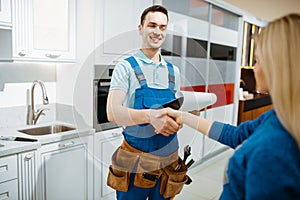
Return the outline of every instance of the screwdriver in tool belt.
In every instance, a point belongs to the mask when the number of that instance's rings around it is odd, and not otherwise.
[[[180,167],[181,169],[181,164],[178,163],[175,168],[174,171],[179,171]]]

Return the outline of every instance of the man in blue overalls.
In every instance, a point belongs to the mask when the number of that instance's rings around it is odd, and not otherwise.
[[[141,21],[138,27],[139,33],[142,38],[142,47],[133,56],[121,61],[116,65],[112,76],[110,90],[107,103],[107,113],[109,121],[115,122],[126,127],[123,132],[124,137],[124,141],[120,149],[125,150],[125,154],[129,152],[133,152],[138,153],[138,156],[123,155],[123,153],[115,152],[113,159],[113,164],[118,163],[119,169],[124,167],[130,170],[130,179],[111,180],[109,174],[108,184],[117,190],[117,199],[139,200],[152,199],[169,199],[167,194],[163,195],[160,186],[162,170],[156,168],[163,167],[165,161],[173,162],[178,159],[178,141],[176,132],[180,129],[181,125],[177,124],[173,119],[166,115],[164,109],[154,109],[174,99],[175,99],[175,91],[180,89],[180,80],[179,69],[171,64],[165,61],[160,54],[160,47],[165,40],[168,21],[168,14],[166,8],[156,5],[148,8],[142,13]],[[153,174],[147,171],[140,164],[148,161],[148,166],[159,166],[152,170],[157,172]],[[115,178],[123,178],[124,173],[120,171],[113,171],[112,173]],[[137,171],[141,172],[142,178],[134,177]],[[149,156],[141,158],[144,153],[149,153]]]

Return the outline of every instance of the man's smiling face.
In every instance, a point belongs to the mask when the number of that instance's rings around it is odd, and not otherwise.
[[[138,27],[140,35],[142,36],[142,48],[146,48],[159,49],[163,43],[165,39],[166,36],[166,32],[168,21],[167,17],[164,13],[160,12],[149,12],[145,17],[143,24]]]

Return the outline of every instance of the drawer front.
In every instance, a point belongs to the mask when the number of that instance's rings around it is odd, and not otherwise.
[[[0,200],[17,200],[18,198],[18,186],[17,179],[9,181],[8,182],[0,183]]]
[[[13,156],[9,156],[0,158],[0,183],[5,181],[10,180],[17,178],[17,155],[11,155]]]

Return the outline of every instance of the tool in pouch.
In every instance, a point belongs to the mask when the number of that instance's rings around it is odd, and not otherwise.
[[[144,172],[142,176],[144,177],[142,178],[144,178],[151,181],[157,181],[159,177],[160,176],[150,174],[145,172]]]
[[[191,147],[188,145],[187,144],[184,148],[184,153],[183,164],[188,168],[195,162],[194,159],[192,159],[186,164],[187,157],[188,158],[191,154]],[[182,166],[179,158],[178,163],[174,170],[177,171],[179,171],[180,170]],[[188,185],[192,182],[192,179],[187,175],[186,175],[188,179],[185,184]]]

